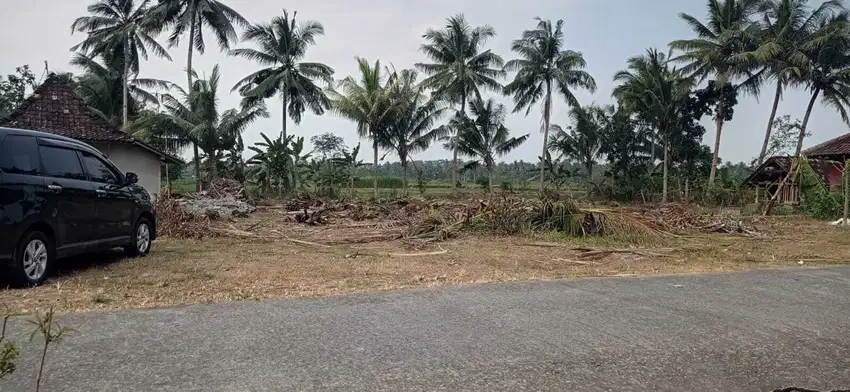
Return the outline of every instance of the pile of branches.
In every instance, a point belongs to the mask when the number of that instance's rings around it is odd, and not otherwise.
[[[716,233],[746,235],[750,236],[759,234],[759,230],[752,224],[743,220],[729,212],[722,212],[714,214],[696,212],[681,204],[675,203],[668,203],[654,206],[644,206],[627,209],[661,229],[667,231],[679,233],[701,232],[706,233]]]
[[[211,229],[213,217],[193,214],[188,212],[173,198],[167,190],[162,190],[157,197],[155,206],[157,214],[157,231],[158,235],[180,238],[188,238],[201,239],[215,234]]]
[[[249,196],[244,185],[237,180],[222,178],[211,181],[197,196],[202,197],[206,197],[218,199],[232,197],[238,200],[249,201]]]
[[[570,199],[547,199],[541,200],[504,197],[488,203],[478,217],[482,220],[485,229],[496,234],[511,235],[528,231],[533,232],[542,232],[555,231],[578,237],[589,236],[611,236],[628,242],[641,243],[654,242],[667,234],[662,227],[628,210],[582,206]]]

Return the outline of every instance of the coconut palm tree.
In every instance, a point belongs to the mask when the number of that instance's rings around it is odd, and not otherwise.
[[[514,80],[505,87],[505,94],[512,95],[515,104],[514,113],[525,109],[527,116],[535,104],[542,99],[542,125],[541,129],[544,134],[542,158],[546,156],[551,114],[553,89],[557,91],[571,107],[580,105],[573,93],[574,89],[581,88],[594,92],[597,86],[591,75],[584,70],[586,63],[581,53],[563,49],[563,20],[558,20],[553,27],[551,21],[536,18],[538,23],[535,29],[524,31],[521,38],[513,42],[511,49],[521,57],[506,63],[505,70],[517,72]],[[544,169],[541,157],[540,190],[542,192],[545,179]]]
[[[800,155],[809,120],[815,102],[819,96],[824,104],[832,107],[838,111],[843,121],[850,123],[847,109],[850,104],[850,12],[844,11],[832,16],[820,23],[817,34],[804,48],[810,60],[809,67],[802,76],[799,83],[805,86],[812,93],[801,126],[795,156]]]
[[[390,86],[388,93],[396,108],[388,119],[386,129],[382,134],[379,142],[383,147],[392,151],[398,155],[404,174],[404,185],[405,195],[408,191],[408,168],[410,155],[427,149],[433,141],[437,140],[448,132],[448,127],[434,127],[435,123],[442,117],[448,108],[439,100],[425,95],[425,85],[416,83],[417,72],[413,70],[403,70],[392,74],[390,78],[393,82]]]
[[[809,64],[809,59],[803,48],[815,35],[823,21],[844,9],[840,0],[826,1],[814,9],[810,9],[807,0],[767,0],[764,4],[758,48],[751,52],[746,52],[739,56],[742,60],[767,67],[768,71],[766,77],[776,80],[776,87],[772,106],[765,132],[764,142],[756,163],[760,166],[765,158],[779,101],[786,86],[795,81],[799,81]]]
[[[664,152],[662,201],[666,203],[668,192],[668,172],[670,157],[670,140],[681,115],[681,102],[688,94],[693,84],[693,79],[684,77],[679,70],[670,67],[667,57],[656,49],[648,49],[644,55],[629,58],[627,70],[618,71],[614,76],[614,82],[619,84],[614,88],[613,95],[617,100],[622,109],[635,115],[639,121],[654,128],[662,143]]]
[[[457,149],[461,154],[471,157],[475,160],[467,164],[465,168],[471,168],[484,164],[488,174],[488,189],[492,194],[493,188],[493,170],[495,166],[495,158],[503,156],[507,154],[518,147],[528,139],[528,134],[518,137],[510,137],[510,131],[504,124],[507,111],[504,105],[495,103],[493,99],[485,100],[477,99],[471,102],[470,111],[474,118],[459,117],[452,121],[461,122],[455,126],[459,129],[458,136]]]
[[[167,94],[162,97],[164,112],[161,116],[174,124],[180,134],[193,141],[204,153],[209,159],[209,180],[217,178],[217,167],[214,160],[220,153],[231,150],[234,145],[238,143],[238,138],[245,129],[259,118],[267,118],[269,115],[263,103],[257,101],[253,106],[237,109],[230,109],[222,113],[218,106],[218,90],[220,79],[219,67],[215,66],[208,80],[195,80],[191,95],[176,86],[179,98],[172,95]],[[199,164],[200,158],[196,157],[195,164]]]
[[[203,30],[205,26],[211,30],[222,50],[229,50],[231,43],[237,41],[238,37],[234,25],[243,26],[248,26],[248,22],[237,12],[219,0],[160,0],[159,4],[151,14],[153,18],[158,19],[163,26],[171,31],[168,41],[170,47],[176,47],[184,34],[188,32],[187,59],[186,72],[188,93],[191,94],[194,71],[193,66],[193,55],[195,49],[202,55],[206,48]]]
[[[381,138],[387,127],[388,122],[397,106],[390,97],[379,59],[372,67],[366,58],[357,58],[359,74],[358,78],[350,76],[341,81],[337,89],[329,89],[328,94],[333,112],[340,116],[356,122],[358,135],[372,140],[374,157],[373,168],[373,197],[378,198],[378,157]]]
[[[706,23],[700,22],[697,18],[685,13],[678,14],[696,35],[695,39],[677,40],[670,43],[670,48],[680,53],[674,60],[685,64],[681,69],[685,74],[696,77],[699,83],[710,77],[714,78],[721,89],[721,95],[716,108],[715,119],[716,132],[712,163],[709,179],[709,186],[713,185],[716,175],[722,129],[727,111],[724,87],[744,77],[744,81],[732,88],[754,93],[758,92],[760,74],[753,75],[751,65],[735,61],[735,56],[756,49],[759,27],[751,20],[764,0],[707,0],[708,15]]]
[[[111,69],[95,59],[80,53],[76,53],[70,63],[84,71],[73,82],[75,92],[81,97],[92,110],[112,124],[119,125],[123,122],[123,95],[124,79],[120,70]],[[169,82],[163,80],[134,77],[127,87],[129,95],[127,105],[130,117],[134,117],[146,104],[159,104],[155,90],[167,90],[173,85]],[[108,64],[112,62],[107,58],[103,62]]]
[[[263,100],[279,94],[282,99],[283,114],[281,135],[284,140],[287,136],[287,110],[296,125],[300,123],[302,114],[309,108],[315,115],[321,115],[331,105],[322,88],[316,85],[315,81],[322,81],[329,85],[332,83],[333,69],[325,64],[313,62],[302,62],[309,47],[315,44],[315,37],[324,34],[324,27],[319,23],[314,21],[296,22],[296,12],[290,20],[287,10],[283,10],[283,17],[276,17],[268,24],[250,26],[243,35],[242,40],[255,42],[261,49],[244,48],[231,50],[230,54],[254,61],[266,67],[245,77],[237,83],[233,90],[239,90],[249,106],[256,100]]]
[[[568,158],[578,162],[585,168],[587,181],[591,180],[594,162],[601,156],[602,139],[606,120],[606,114],[603,108],[593,105],[585,107],[575,106],[570,109],[569,116],[571,123],[566,130],[560,126],[555,124],[551,125],[552,136],[551,145],[560,154],[560,158]]]
[[[70,49],[75,51],[79,50],[92,57],[103,56],[114,61],[109,67],[120,64],[123,83],[122,102],[122,124],[126,127],[129,117],[129,82],[131,75],[139,73],[139,58],[148,59],[148,49],[156,56],[171,60],[169,54],[153,37],[157,31],[156,19],[150,16],[149,0],[98,0],[87,8],[90,15],[77,18],[71,26],[72,31],[87,33],[85,40]]]
[[[471,27],[462,14],[458,14],[447,19],[445,27],[439,30],[429,29],[422,35],[426,42],[420,49],[432,62],[428,63],[416,63],[416,68],[429,76],[422,83],[436,90],[437,94],[446,99],[459,105],[458,116],[466,116],[466,105],[471,97],[480,98],[480,88],[500,92],[503,88],[498,80],[506,75],[502,68],[504,64],[502,57],[488,50],[482,50],[483,45],[496,34],[494,29],[487,25],[476,27]],[[457,152],[452,143],[447,145],[453,150],[452,179],[453,192],[456,192],[457,174]]]
[[[218,0],[161,0],[151,13],[151,17],[159,21],[162,27],[172,30],[168,40],[169,47],[176,47],[184,34],[188,32],[187,59],[186,71],[187,75],[187,94],[191,96],[194,85],[193,80],[195,73],[193,66],[194,49],[203,54],[206,47],[203,32],[203,26],[209,28],[215,36],[220,48],[229,51],[231,43],[237,41],[238,37],[234,24],[240,26],[247,26],[248,22],[237,12]],[[193,143],[193,153],[195,157],[195,172],[196,178],[200,179],[200,168],[197,163],[199,154],[197,145]],[[199,180],[196,186],[197,191],[201,190],[202,185]]]

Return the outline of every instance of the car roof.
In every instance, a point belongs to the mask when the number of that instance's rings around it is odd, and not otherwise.
[[[16,135],[29,136],[41,138],[46,138],[73,144],[80,146],[97,153],[99,155],[103,155],[99,150],[88,144],[75,139],[70,138],[45,132],[36,131],[12,128],[0,127],[0,136],[4,135]]]

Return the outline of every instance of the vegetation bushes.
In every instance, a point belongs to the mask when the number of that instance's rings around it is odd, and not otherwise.
[[[807,159],[803,158],[800,163],[800,172],[799,176],[800,188],[802,195],[803,209],[809,215],[817,219],[834,219],[840,216],[843,211],[843,203],[844,199],[842,193],[831,194],[828,188],[818,178]]]

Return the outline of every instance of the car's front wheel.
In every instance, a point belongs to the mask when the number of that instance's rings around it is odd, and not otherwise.
[[[140,218],[135,227],[132,238],[132,243],[125,247],[125,252],[128,256],[135,257],[141,257],[145,256],[149,253],[152,243],[152,235],[151,224],[146,218]]]
[[[19,286],[34,286],[43,282],[46,278],[55,258],[53,247],[48,237],[43,233],[39,231],[30,231],[22,237],[15,252],[13,270],[13,283]]]

